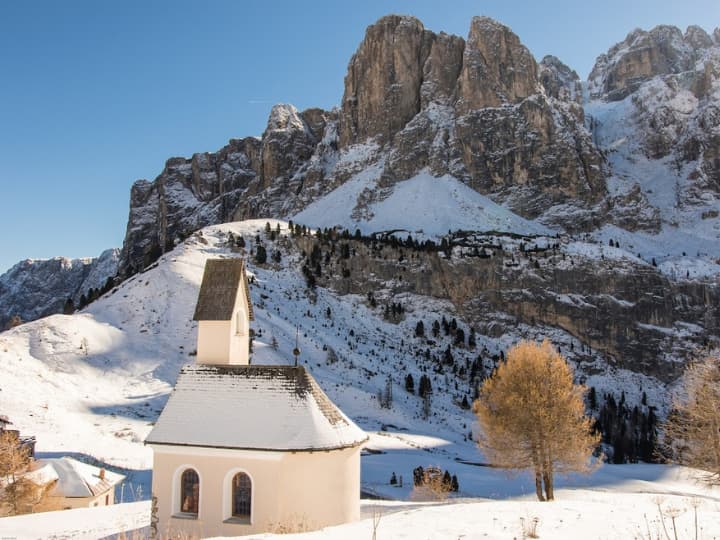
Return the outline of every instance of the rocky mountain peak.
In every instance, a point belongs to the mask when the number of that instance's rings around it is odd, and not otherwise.
[[[546,94],[556,99],[574,102],[578,104],[582,104],[582,91],[580,78],[576,72],[566,65],[556,57],[551,55],[547,55],[541,61],[538,66],[538,74],[540,82],[545,90]]]
[[[516,103],[538,91],[537,65],[533,56],[509,28],[494,20],[487,17],[473,17],[463,57],[463,66],[458,82],[458,101],[457,108],[461,112],[488,107],[495,107],[505,103]]]
[[[473,17],[467,40],[443,33],[436,34],[428,30],[414,17],[392,15],[382,18],[367,29],[365,37],[349,63],[342,105],[340,136],[341,148],[377,136],[380,143],[387,143],[420,112],[427,109],[432,103],[453,107],[458,114],[488,107],[517,103],[539,91],[536,62],[532,55],[509,28],[488,17]]]
[[[714,46],[713,40],[700,26],[689,26],[684,35],[676,26],[660,25],[649,31],[636,29],[629,33],[623,41],[611,47],[607,53],[599,56],[589,78],[589,89],[591,98],[601,98],[611,101],[621,100],[639,88],[641,84],[655,76],[675,74],[693,70],[697,61],[702,58],[704,52]]]
[[[705,49],[713,46],[714,44],[713,40],[707,32],[699,26],[695,25],[690,25],[686,30],[683,40],[696,50],[701,49]]]
[[[277,104],[272,107],[269,117],[265,133],[266,134],[272,131],[301,130],[305,130],[306,126],[295,107],[290,104]]]
[[[40,260],[27,259],[16,264],[0,277],[0,331],[4,330],[7,323],[15,316],[19,316],[22,321],[30,321],[50,314],[62,312],[69,298],[76,308],[82,304],[81,297],[90,295],[91,289],[97,294],[105,287],[109,279],[117,275],[120,253],[118,249],[107,249],[99,257],[73,259],[62,257]]]
[[[340,134],[340,145],[346,146],[354,142],[377,136],[386,141],[416,115],[420,108],[420,89],[423,79],[423,67],[431,47],[432,33],[426,30],[419,20],[410,16],[390,15],[382,18],[368,28],[363,40],[350,61],[345,79],[345,88],[342,104],[342,118]]]

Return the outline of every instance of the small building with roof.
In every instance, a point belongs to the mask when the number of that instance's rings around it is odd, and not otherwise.
[[[38,461],[36,469],[23,476],[38,486],[44,486],[54,483],[47,493],[47,501],[43,504],[52,509],[68,509],[107,506],[115,503],[115,487],[123,481],[125,477],[120,474],[67,457],[44,459]]]
[[[153,479],[154,533],[160,535],[185,534],[191,536],[235,536],[260,532],[310,530],[359,519],[360,479],[360,449],[368,436],[337,408],[303,366],[273,366],[251,365],[249,361],[249,323],[252,313],[243,261],[239,259],[208,260],[202,282],[195,317],[198,322],[197,364],[185,366],[180,372],[174,390],[146,442],[154,451]],[[226,341],[225,345],[208,342],[202,345],[206,339]]]

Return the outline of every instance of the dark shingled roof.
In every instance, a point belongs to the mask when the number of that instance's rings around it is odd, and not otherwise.
[[[237,258],[229,258],[227,259],[208,259],[206,263],[197,303],[193,319],[197,321],[203,320],[208,321],[226,321],[232,318],[234,304],[240,282],[244,284],[246,306],[250,321],[255,319],[250,299],[246,273],[243,259]]]
[[[367,440],[367,435],[335,406],[304,367],[244,365],[187,365],[180,371],[174,391],[145,443],[151,444],[280,451],[329,450],[358,446]]]

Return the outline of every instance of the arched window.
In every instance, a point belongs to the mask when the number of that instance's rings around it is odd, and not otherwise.
[[[199,477],[196,471],[192,469],[187,469],[182,473],[180,485],[180,511],[184,513],[197,515],[199,506]]]
[[[246,474],[241,472],[235,475],[232,480],[232,498],[231,505],[232,517],[244,519],[250,519],[251,515],[251,511],[252,485],[250,477]]]

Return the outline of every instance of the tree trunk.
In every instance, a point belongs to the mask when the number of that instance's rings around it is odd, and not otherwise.
[[[554,500],[554,496],[553,477],[552,472],[543,472],[543,479],[545,487],[546,500],[549,501]]]
[[[545,499],[543,495],[542,483],[542,479],[540,471],[536,471],[535,474],[535,481],[536,493],[539,501],[544,501]]]

